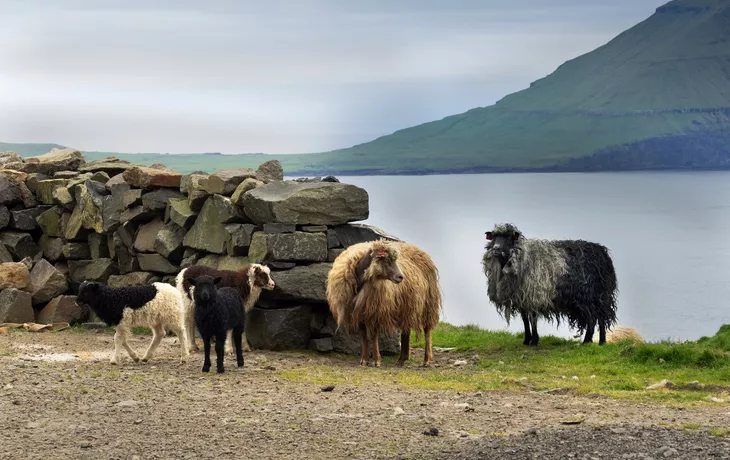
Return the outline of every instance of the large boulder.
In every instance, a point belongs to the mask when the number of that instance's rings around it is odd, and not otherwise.
[[[312,313],[311,305],[302,305],[289,308],[271,309],[254,308],[246,325],[247,338],[253,347],[274,350],[299,349],[307,348],[310,337],[310,325]]]
[[[245,193],[242,200],[246,214],[254,223],[261,224],[269,222],[303,225],[336,225],[359,220],[365,220],[369,217],[368,194],[364,189],[353,185],[337,183],[300,183],[289,181],[276,181]]]
[[[107,257],[102,259],[90,260],[68,261],[70,280],[76,283],[81,283],[85,281],[94,281],[106,283],[110,275],[118,274],[118,268],[115,262]]]
[[[35,321],[34,312],[31,301],[31,294],[14,288],[8,288],[0,291],[0,323],[31,323]]]
[[[162,212],[166,209],[168,202],[172,199],[178,199],[183,198],[182,194],[176,190],[167,188],[163,188],[144,194],[142,197],[142,204],[145,210],[152,212]]]
[[[208,192],[204,190],[196,190],[191,191],[188,196],[188,200],[189,206],[192,211],[197,212],[201,211],[205,203],[210,196]]]
[[[160,254],[155,253],[153,254],[138,254],[137,258],[141,271],[147,271],[166,274],[175,274],[180,271],[180,267],[172,264]]]
[[[123,197],[123,204],[126,209],[133,206],[142,205],[142,196],[144,191],[141,189],[130,189],[125,191]]]
[[[76,171],[81,165],[85,164],[85,160],[80,151],[73,149],[59,149],[55,148],[43,155],[25,158],[20,170],[29,173],[41,173],[50,176],[59,171]]]
[[[120,219],[119,219],[121,223],[134,222],[141,222],[148,221],[156,217],[156,214],[145,209],[142,205],[138,205],[124,210],[120,215]]]
[[[121,224],[121,215],[126,209],[124,197],[126,192],[130,190],[130,186],[122,181],[117,181],[110,183],[116,179],[123,177],[119,175],[111,179],[105,186],[111,191],[111,195],[105,196],[103,202],[102,216],[104,232],[110,233],[116,230]]]
[[[51,324],[55,323],[66,322],[72,325],[85,322],[88,318],[90,313],[88,306],[84,305],[80,305],[76,303],[76,296],[68,295],[61,295],[52,299],[37,315],[36,322],[42,324]]]
[[[122,275],[111,275],[108,280],[108,286],[113,287],[140,286],[148,286],[154,282],[158,282],[161,278],[153,273],[145,272],[133,272]]]
[[[186,230],[191,228],[195,222],[198,212],[193,212],[186,198],[178,199],[173,198],[169,200],[166,210],[165,221],[171,221],[181,227],[185,228]]]
[[[251,178],[256,178],[256,172],[249,168],[239,168],[241,169],[222,170],[215,173],[200,181],[204,190],[211,194],[219,194],[229,196],[235,191],[238,185],[246,179]]]
[[[338,329],[333,338],[333,351],[350,355],[360,355],[362,343],[360,333],[353,334],[346,332],[343,328]],[[400,334],[397,332],[390,334],[380,332],[378,337],[379,349],[382,355],[398,355],[400,352]]]
[[[252,235],[256,227],[251,224],[227,224],[225,228],[229,235],[229,238],[227,244],[227,253],[232,256],[242,256],[247,255],[249,246],[250,246]]]
[[[10,288],[21,289],[26,289],[30,284],[30,273],[27,266],[23,263],[19,262],[7,262],[5,263],[0,263],[0,290]]]
[[[44,180],[50,179],[49,177],[43,174],[37,173],[30,173],[25,181],[26,185],[32,193],[36,194],[37,190],[38,182]]]
[[[224,197],[220,195],[212,195],[206,202],[192,227],[185,236],[183,243],[185,247],[197,249],[216,254],[223,254],[229,241],[230,235],[226,229],[224,224],[235,223],[242,223],[246,222],[246,218],[238,207],[232,204],[229,198]]]
[[[271,276],[274,281],[276,286],[273,291],[266,291],[262,292],[262,299],[291,300],[303,302],[326,302],[326,298],[327,276],[333,264],[327,263],[316,263],[305,266],[297,266],[289,270],[279,271],[272,272]]]
[[[268,183],[274,181],[280,181],[284,179],[283,173],[283,169],[281,163],[277,160],[268,160],[260,165],[256,171],[257,179],[265,183]]]
[[[48,206],[42,206],[33,208],[14,211],[11,211],[11,218],[9,227],[13,229],[27,231],[31,231],[39,227],[36,218],[52,207]]]
[[[333,227],[327,230],[328,234],[328,238],[334,237],[338,243],[336,247],[342,247],[346,248],[352,245],[364,242],[375,241],[380,239],[384,239],[392,241],[403,241],[392,235],[377,227],[364,224],[348,224]]]
[[[257,232],[253,234],[249,250],[249,256],[252,262],[259,263],[269,260],[300,262],[325,262],[327,258],[327,239],[325,234],[300,232],[279,234],[269,234],[262,232]]]
[[[233,203],[239,206],[243,206],[243,196],[248,192],[254,189],[264,185],[264,182],[256,179],[249,178],[240,183],[233,193],[231,199]]]
[[[63,210],[60,206],[55,206],[50,208],[46,209],[35,218],[38,225],[41,229],[44,235],[57,238],[61,236],[60,225],[60,221]]]
[[[182,176],[183,174],[171,171],[136,166],[123,172],[123,177],[126,183],[136,188],[145,188],[145,189],[157,187],[179,188]]]
[[[11,205],[22,201],[22,194],[20,188],[18,184],[10,180],[6,177],[0,174],[0,204],[7,205]]]
[[[89,173],[104,172],[111,176],[119,175],[125,172],[125,171],[135,166],[125,160],[121,160],[114,157],[107,157],[87,163],[77,169],[82,173]]]
[[[193,173],[183,176],[181,180],[180,189],[181,193],[188,195],[191,191],[196,190],[203,190],[203,181],[207,180],[208,174],[198,173]]]
[[[41,248],[34,242],[31,234],[11,231],[2,231],[0,234],[0,239],[14,259],[16,261],[20,261],[28,257],[33,258],[38,254],[42,252]]]
[[[158,218],[148,223],[141,225],[139,228],[133,247],[135,251],[149,253],[155,252],[155,241],[158,235],[163,229],[165,225],[162,220]]]
[[[104,233],[102,212],[104,201],[104,196],[100,192],[97,185],[98,183],[86,180],[83,184],[75,186],[75,192],[76,204],[66,227],[64,236],[68,240],[72,240],[77,238],[82,228],[94,231],[98,233]],[[101,188],[106,191],[102,184]]]
[[[186,232],[184,228],[171,221],[166,224],[156,236],[154,244],[154,250],[167,259],[175,263],[180,263],[183,257],[184,251],[183,242]]]
[[[58,296],[64,293],[68,290],[68,283],[65,275],[58,270],[45,259],[41,259],[33,268],[30,273],[30,278],[31,282],[29,291],[32,297],[32,304],[37,305],[45,303]]]

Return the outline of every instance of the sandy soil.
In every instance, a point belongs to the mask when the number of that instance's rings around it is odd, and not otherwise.
[[[152,362],[135,364],[125,355],[120,367],[109,364],[113,344],[110,332],[0,334],[0,459],[103,459],[238,458],[262,459],[411,458],[545,458],[730,458],[730,443],[723,438],[708,435],[707,431],[671,428],[681,426],[730,427],[728,405],[688,409],[608,399],[526,392],[491,391],[483,392],[430,391],[387,382],[369,386],[337,385],[331,392],[322,391],[322,385],[292,382],[278,372],[318,364],[357,367],[357,357],[344,361],[328,356],[255,351],[245,355],[246,366],[237,370],[232,359],[226,361],[227,373],[202,375],[202,353],[192,354],[189,363],[181,365],[176,337],[165,338]],[[136,336],[131,344],[141,356],[149,342],[150,336]],[[578,425],[563,424],[576,419],[585,420]],[[436,359],[447,359],[436,352]]]

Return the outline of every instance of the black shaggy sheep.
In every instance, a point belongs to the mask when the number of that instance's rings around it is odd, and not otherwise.
[[[488,241],[482,261],[485,275],[488,279],[488,295],[499,311],[507,320],[519,313],[523,320],[525,331],[525,344],[537,345],[539,341],[537,326],[538,318],[554,320],[566,319],[571,327],[586,331],[584,343],[592,342],[595,327],[599,326],[599,344],[606,343],[606,330],[616,324],[616,315],[618,287],[614,266],[607,248],[599,244],[580,240],[549,240],[527,239],[513,224],[499,224],[491,231],[486,232]]]
[[[194,312],[195,324],[203,338],[204,346],[204,361],[203,372],[209,372],[211,364],[210,357],[211,338],[215,337],[215,344],[217,363],[217,373],[223,373],[224,348],[228,330],[232,330],[232,339],[234,343],[238,368],[243,367],[242,338],[245,322],[245,316],[240,295],[236,289],[229,287],[216,288],[216,284],[220,283],[223,278],[203,275],[193,279],[189,279],[190,284],[195,287],[194,294]]]
[[[121,346],[125,348],[132,359],[136,362],[140,359],[127,342],[127,338],[131,335],[131,328],[136,326],[149,327],[153,333],[153,339],[142,359],[145,362],[149,360],[168,330],[172,330],[179,338],[181,349],[181,362],[187,362],[188,354],[185,324],[185,312],[181,295],[177,289],[167,283],[154,283],[149,286],[111,288],[96,282],[85,281],[80,287],[76,303],[88,305],[106,324],[117,327],[114,339],[115,350],[110,362],[115,365],[121,361]]]

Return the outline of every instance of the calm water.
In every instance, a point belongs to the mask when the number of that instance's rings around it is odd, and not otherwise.
[[[481,259],[485,242],[484,232],[498,222],[513,222],[528,237],[556,239],[584,239],[604,244],[611,250],[619,281],[619,323],[633,326],[649,340],[669,339],[676,340],[694,339],[715,333],[721,324],[730,323],[730,172],[699,172],[691,173],[520,174],[398,177],[341,177],[342,181],[362,186],[370,193],[370,218],[366,221],[421,247],[430,253],[440,270],[445,303],[445,321],[460,325],[472,323],[491,329],[521,330],[521,321],[513,321],[510,326],[497,315],[486,294],[486,280],[481,270]],[[541,323],[541,332],[569,336],[570,330]]]

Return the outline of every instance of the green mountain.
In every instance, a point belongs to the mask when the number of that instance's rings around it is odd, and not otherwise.
[[[127,154],[84,152],[90,161],[110,154],[137,163],[150,164],[158,161],[182,172],[256,166],[266,160],[275,158],[281,161],[287,174],[412,174],[436,172],[467,172],[529,170],[620,170],[645,169],[730,168],[730,0],[674,0],[659,8],[651,17],[619,35],[602,47],[565,63],[548,76],[532,83],[529,88],[507,96],[492,106],[477,108],[436,121],[401,130],[370,142],[331,152],[291,155],[209,155]],[[8,147],[0,143],[0,150],[14,150],[23,155],[25,147]],[[50,150],[44,146],[37,154]]]
[[[8,143],[0,142],[0,152],[12,151],[18,153],[21,157],[36,156],[44,154],[55,148],[65,148],[57,144],[43,143]]]

